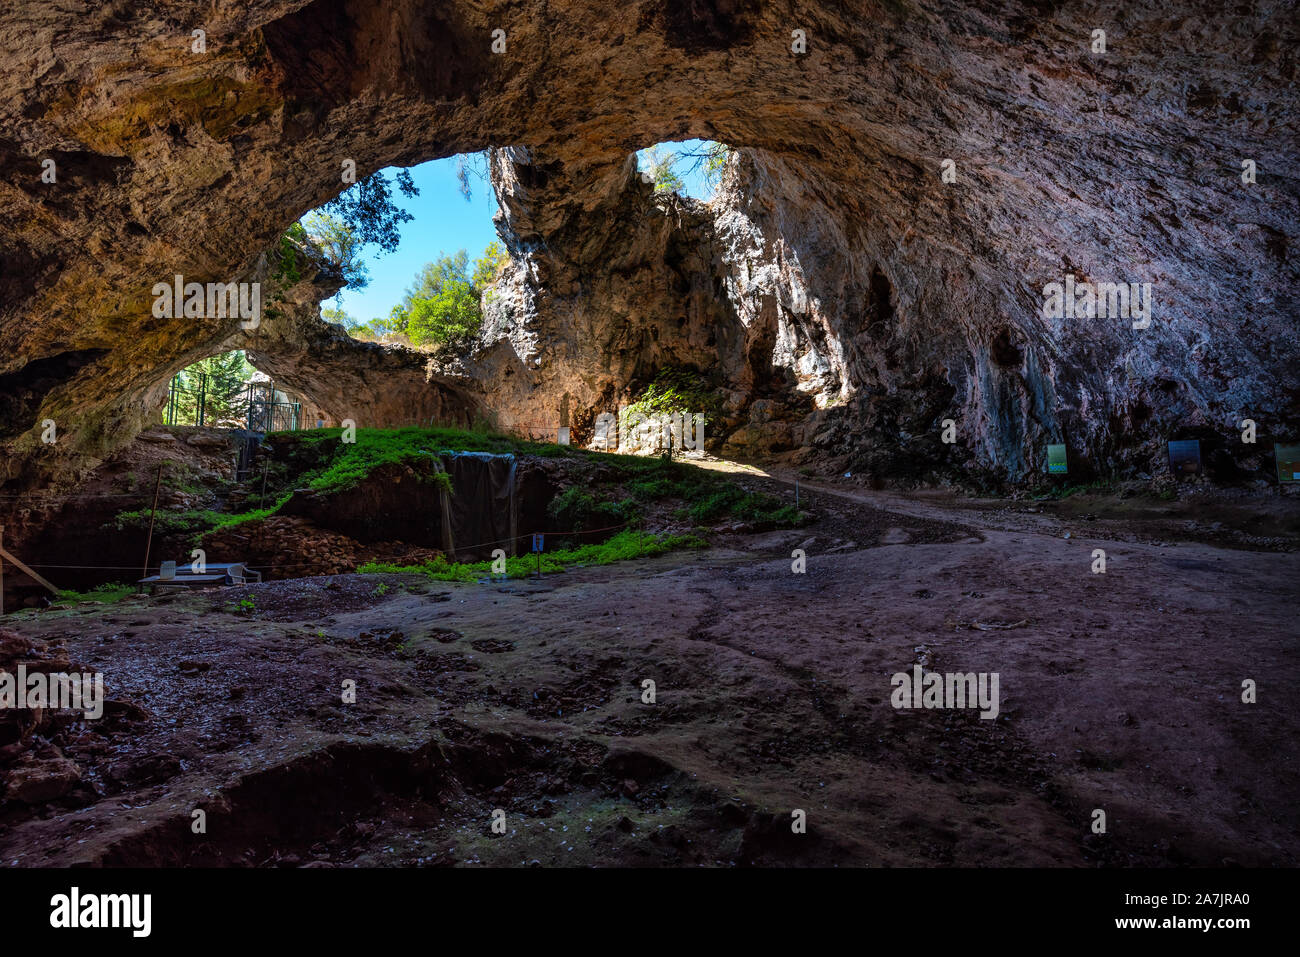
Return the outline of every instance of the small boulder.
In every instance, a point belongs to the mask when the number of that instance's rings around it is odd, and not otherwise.
[[[58,799],[73,790],[81,782],[81,771],[73,761],[65,758],[36,759],[27,757],[10,769],[7,779],[5,795],[8,799],[22,801],[29,804],[36,804]]]

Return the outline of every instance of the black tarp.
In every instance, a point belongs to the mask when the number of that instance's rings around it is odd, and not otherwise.
[[[450,560],[461,562],[487,560],[494,549],[501,548],[508,555],[513,555],[517,532],[517,511],[515,489],[516,460],[514,456],[469,452],[443,452],[440,457],[443,469],[450,475],[453,491],[449,504],[444,499],[443,516],[443,548]]]

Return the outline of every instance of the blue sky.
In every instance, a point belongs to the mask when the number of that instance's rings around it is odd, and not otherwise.
[[[425,263],[433,261],[442,252],[450,254],[464,247],[473,261],[489,243],[498,239],[492,220],[498,204],[487,180],[471,175],[471,199],[467,203],[460,191],[455,157],[423,163],[409,170],[421,195],[410,200],[394,188],[392,197],[415,218],[400,227],[401,241],[395,252],[379,255],[377,247],[369,246],[365,251],[365,261],[370,277],[369,285],[360,290],[344,289],[338,302],[332,298],[321,305],[324,309],[340,305],[349,315],[363,322],[388,315]],[[677,164],[687,195],[706,200],[710,192],[699,169],[687,175],[688,160]],[[660,145],[676,153],[701,148],[702,140]],[[487,163],[481,159],[475,166],[485,172]],[[391,181],[396,169],[385,170]]]
[[[365,248],[365,261],[370,277],[369,285],[360,290],[343,289],[340,306],[350,315],[363,322],[388,315],[425,263],[435,260],[441,252],[452,253],[462,248],[466,249],[472,262],[488,244],[498,238],[491,221],[498,205],[489,183],[471,174],[471,199],[467,203],[460,191],[455,157],[419,164],[409,170],[420,195],[409,199],[393,187],[393,199],[413,216],[413,220],[400,226],[401,242],[395,252],[376,255],[380,250],[372,245]],[[322,302],[322,307],[334,308],[337,302],[333,299]],[[385,171],[391,180],[397,170],[390,168]],[[485,163],[480,162],[477,167],[485,170]]]

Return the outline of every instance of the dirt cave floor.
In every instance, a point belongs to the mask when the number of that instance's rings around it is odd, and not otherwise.
[[[141,706],[141,718],[73,726],[61,752],[81,770],[78,786],[50,804],[0,803],[0,859],[7,865],[490,865],[1295,866],[1300,855],[1300,778],[1296,767],[1300,560],[1292,509],[1258,534],[1198,526],[1171,508],[1148,515],[1116,502],[1058,507],[961,502],[939,495],[902,495],[826,485],[807,487],[819,519],[801,530],[716,536],[711,549],[524,580],[449,585],[415,576],[333,576],[8,616],[7,628],[61,647],[71,659],[103,672],[109,695]],[[1001,712],[893,709],[891,676],[919,664],[927,671],[999,673]],[[806,573],[792,572],[793,549],[806,550]],[[1258,703],[1242,703],[1244,680],[1256,682]],[[793,811],[806,812],[807,833],[792,832]],[[1106,572],[1093,573],[1095,548],[1106,550]],[[1093,833],[1094,810],[1105,811],[1105,834]],[[205,812],[206,832],[194,833],[193,810]],[[344,682],[355,681],[355,703],[342,702]],[[504,833],[492,832],[496,810],[504,811]]]

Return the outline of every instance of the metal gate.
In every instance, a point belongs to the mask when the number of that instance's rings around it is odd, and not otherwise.
[[[277,392],[273,382],[249,382],[241,396],[233,401],[220,402],[212,393],[213,384],[208,373],[191,373],[198,378],[191,386],[178,373],[171,381],[163,414],[163,423],[170,426],[183,425],[222,427],[245,427],[250,431],[260,433],[297,430],[301,426],[302,404],[283,392]]]
[[[290,401],[276,401],[277,392],[273,382],[254,382],[248,384],[247,395],[247,411],[246,426],[248,430],[255,432],[293,431],[299,429],[301,414],[301,403]]]

